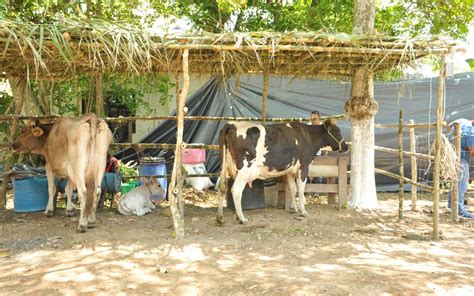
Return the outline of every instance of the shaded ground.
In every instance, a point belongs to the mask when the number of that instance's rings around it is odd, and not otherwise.
[[[304,219],[280,209],[264,209],[245,212],[250,221],[245,225],[237,225],[230,211],[226,212],[226,225],[222,227],[215,226],[216,209],[212,207],[214,201],[203,201],[208,195],[199,195],[186,206],[186,239],[179,241],[175,240],[168,208],[162,209],[144,217],[125,217],[110,209],[102,210],[98,215],[98,227],[83,234],[76,233],[77,217],[64,218],[64,209],[59,209],[56,216],[48,218],[39,213],[19,214],[9,211],[0,212],[0,295],[27,294],[76,294],[80,293],[125,294],[185,294],[216,295],[287,294],[300,295],[325,294],[338,295],[425,294],[474,295],[474,222],[468,221],[453,226],[449,221],[449,214],[443,210],[441,226],[443,241],[430,242],[431,231],[430,202],[419,201],[419,212],[410,212],[407,201],[404,221],[398,222],[396,195],[382,195],[381,211],[364,213],[346,210],[338,211],[335,207],[321,204],[318,199],[311,198],[307,208],[311,218]]]

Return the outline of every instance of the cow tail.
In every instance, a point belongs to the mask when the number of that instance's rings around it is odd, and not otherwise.
[[[86,199],[86,213],[91,214],[93,210],[93,205],[95,201],[95,190],[101,184],[97,184],[97,177],[96,179],[97,172],[95,172],[93,168],[95,164],[99,161],[97,156],[95,152],[96,142],[96,138],[98,130],[98,117],[93,113],[85,115],[86,121],[89,125],[90,129],[90,134],[89,149],[88,153],[89,155],[88,159],[89,159],[87,168],[86,181],[87,192]]]
[[[221,169],[218,190],[219,188],[218,215],[216,219],[218,225],[222,226],[224,223],[223,210],[223,206],[224,198],[226,197],[228,189],[228,181],[227,179],[229,175],[229,170],[227,162],[228,162],[227,151],[228,147],[227,138],[227,134],[230,127],[226,124],[220,132],[219,137],[220,158],[221,162]]]

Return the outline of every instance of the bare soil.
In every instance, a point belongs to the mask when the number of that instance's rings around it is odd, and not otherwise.
[[[21,214],[10,211],[0,211],[0,295],[30,294],[39,295],[113,294],[244,295],[311,295],[316,294],[339,295],[425,294],[454,295],[474,295],[474,221],[463,221],[457,225],[450,224],[448,211],[442,208],[441,221],[442,241],[431,242],[431,202],[420,199],[417,213],[409,210],[410,202],[405,202],[404,218],[399,222],[397,194],[379,194],[381,209],[373,212],[338,211],[335,206],[325,204],[325,198],[310,198],[307,207],[310,217],[306,219],[280,209],[271,208],[244,212],[250,220],[246,225],[238,225],[231,211],[226,211],[226,223],[222,228],[215,225],[215,193],[195,194],[189,191],[185,213],[186,237],[182,240],[175,239],[168,207],[163,207],[144,217],[127,217],[107,208],[98,212],[97,227],[83,234],[76,233],[77,217],[70,218],[64,217],[64,209],[58,209],[54,217],[49,218],[40,213]]]

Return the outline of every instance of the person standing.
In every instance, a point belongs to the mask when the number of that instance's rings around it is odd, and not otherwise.
[[[465,204],[464,203],[465,194],[469,185],[469,170],[471,159],[474,158],[474,125],[473,127],[474,120],[468,121],[464,119],[462,121],[458,120],[451,123],[450,126],[450,131],[454,122],[461,122],[461,147],[460,170],[458,176],[458,216],[465,218],[474,218],[473,214],[468,212]],[[448,209],[451,205],[451,195],[449,195],[448,200]]]

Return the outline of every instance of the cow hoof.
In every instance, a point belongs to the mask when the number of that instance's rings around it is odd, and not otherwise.
[[[245,218],[241,219],[237,218],[237,220],[238,220],[240,224],[244,224],[249,221],[247,220],[249,219]]]
[[[306,218],[310,217],[309,216],[309,214],[307,212],[303,212],[299,215]]]
[[[90,228],[95,228],[96,224],[95,222],[88,222],[87,228],[92,229]]]
[[[79,225],[77,229],[77,232],[81,233],[85,233],[87,230],[87,226],[81,225]]]
[[[75,211],[73,210],[66,210],[65,215],[67,217],[73,217],[75,215]]]
[[[217,227],[218,226],[223,226],[225,223],[223,215],[218,215],[216,218]]]
[[[50,217],[54,216],[54,211],[45,210],[44,215],[48,217]]]

